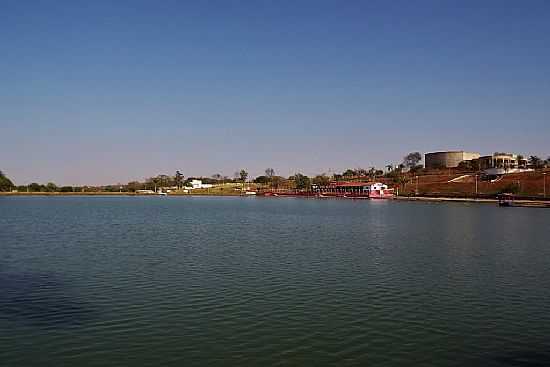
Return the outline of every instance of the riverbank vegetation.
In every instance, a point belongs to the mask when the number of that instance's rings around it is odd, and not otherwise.
[[[18,186],[4,174],[0,172],[0,192],[16,191],[20,193],[39,193],[82,194],[105,193],[133,194],[142,190],[153,192],[162,191],[174,195],[239,195],[252,191],[258,192],[267,191],[285,191],[306,192],[311,190],[313,185],[326,186],[334,182],[352,181],[361,182],[382,182],[396,189],[399,195],[412,196],[416,195],[462,197],[493,197],[498,194],[506,192],[525,197],[537,197],[550,196],[550,178],[545,178],[550,171],[550,156],[546,161],[532,155],[528,160],[534,171],[505,175],[497,178],[484,177],[473,167],[465,165],[449,169],[425,169],[422,164],[422,155],[418,152],[413,152],[406,155],[400,164],[388,163],[382,170],[372,166],[367,168],[347,168],[341,172],[321,173],[310,177],[301,172],[285,177],[277,174],[273,167],[266,168],[263,174],[252,178],[246,169],[236,170],[232,178],[217,172],[209,177],[199,176],[186,176],[179,170],[172,175],[161,174],[138,181],[99,186],[59,186],[52,182],[44,184],[34,183]],[[199,180],[209,187],[191,188],[193,180]]]
[[[11,191],[14,185],[13,184],[11,180],[1,171],[0,172],[0,191],[4,192],[9,191]]]

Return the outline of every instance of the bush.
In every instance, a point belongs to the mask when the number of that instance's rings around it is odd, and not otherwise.
[[[502,188],[499,192],[500,194],[507,193],[518,194],[520,190],[520,186],[518,184],[514,183],[510,183]]]

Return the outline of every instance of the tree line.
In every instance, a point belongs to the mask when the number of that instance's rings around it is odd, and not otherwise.
[[[387,179],[395,184],[402,185],[410,179],[411,175],[419,172],[423,169],[422,156],[419,152],[411,152],[404,157],[401,163],[397,164],[389,163],[382,170],[375,167],[363,168],[349,168],[339,173],[324,173],[309,177],[300,171],[288,177],[284,177],[276,174],[274,168],[266,168],[263,174],[249,181],[249,174],[246,169],[237,170],[232,177],[226,176],[219,173],[214,174],[209,177],[195,176],[185,177],[179,169],[173,175],[161,174],[147,178],[143,181],[132,181],[125,184],[98,186],[59,186],[51,182],[44,184],[35,183],[17,186],[0,170],[0,191],[7,191],[16,190],[20,192],[102,192],[134,192],[138,190],[157,190],[161,188],[172,188],[177,190],[191,185],[191,181],[197,179],[204,183],[217,185],[221,184],[252,183],[274,189],[283,188],[287,189],[308,190],[312,185],[325,186],[332,182],[355,180],[375,180],[382,177]],[[550,167],[550,157],[544,160],[537,156],[530,156],[528,160],[529,166],[538,169],[545,167]],[[460,166],[464,169],[469,167]]]
[[[384,175],[384,171],[371,166],[369,169],[358,168],[354,169],[349,168],[341,173],[328,174],[324,173],[311,177],[298,172],[288,177],[276,175],[274,168],[266,168],[264,174],[249,181],[249,173],[244,169],[237,170],[231,178],[218,173],[214,174],[210,177],[185,177],[179,169],[174,175],[161,174],[147,178],[143,181],[132,181],[125,184],[98,186],[58,186],[54,183],[50,182],[46,184],[32,183],[28,185],[15,186],[4,174],[0,172],[0,191],[16,190],[20,192],[98,192],[102,191],[109,192],[134,192],[138,190],[157,190],[161,188],[168,188],[181,189],[190,185],[192,180],[199,179],[205,184],[252,183],[272,188],[292,188],[300,190],[307,190],[312,185],[326,186],[332,181],[337,181],[366,178],[375,179]],[[388,172],[397,171],[406,166],[413,169],[421,159],[420,153],[416,152],[404,157],[404,162],[396,168],[392,165],[388,165]]]

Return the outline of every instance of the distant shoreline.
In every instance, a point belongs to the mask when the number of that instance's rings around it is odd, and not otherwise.
[[[147,196],[145,195],[138,195],[134,193],[130,192],[121,192],[123,193],[117,192],[0,192],[0,196]],[[156,196],[154,195],[148,195],[151,196]]]
[[[138,194],[131,192],[0,192],[0,196],[7,197],[23,197],[27,196],[60,197],[65,196],[69,197],[74,196],[111,196],[115,197],[119,196],[144,197],[156,197],[156,194]],[[497,204],[498,200],[495,198],[447,197],[439,196],[427,196],[397,196],[391,199],[371,199],[374,200],[386,200],[409,201],[434,202],[449,202],[468,203],[491,204]],[[540,199],[536,200],[530,199],[523,199],[519,198],[514,200],[515,206],[543,208],[543,207],[550,208],[550,199]],[[212,194],[204,193],[180,193],[171,193],[167,196],[188,197],[204,196],[219,197],[249,197],[244,195],[228,193],[221,194],[219,193]]]
[[[5,197],[14,196],[125,196],[148,197],[156,197],[160,195],[156,194],[139,194],[132,192],[0,192],[0,196],[7,196]],[[218,193],[202,193],[198,192],[196,193],[170,193],[166,196],[190,197],[195,196],[243,196],[239,193],[226,193],[222,194]]]

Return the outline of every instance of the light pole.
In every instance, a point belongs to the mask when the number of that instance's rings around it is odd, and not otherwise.
[[[546,197],[546,174],[547,174],[545,171],[543,174],[542,172],[543,178],[543,193],[545,199]]]
[[[475,189],[476,199],[478,195],[478,176],[476,173],[475,178]]]
[[[415,195],[418,196],[418,182],[419,178],[420,177],[416,176],[416,184]]]

